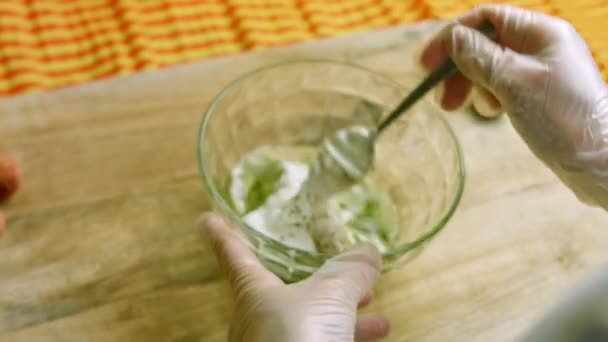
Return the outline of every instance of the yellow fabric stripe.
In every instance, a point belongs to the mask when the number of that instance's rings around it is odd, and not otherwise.
[[[0,3],[0,96],[20,92],[85,82],[107,74],[127,74],[138,71],[155,69],[159,66],[236,53],[249,49],[259,49],[284,43],[345,34],[427,19],[456,17],[479,4],[496,2],[489,0],[236,0],[117,0],[76,0],[72,1],[38,0],[28,3],[7,0]],[[501,2],[558,15],[570,20],[589,44],[603,70],[604,77],[608,77],[608,7],[604,0],[512,0]]]

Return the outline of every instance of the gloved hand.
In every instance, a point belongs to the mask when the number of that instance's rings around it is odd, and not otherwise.
[[[371,299],[370,292],[379,274],[381,260],[378,251],[370,246],[364,246],[333,258],[309,278],[298,283],[287,285],[261,265],[257,258],[224,219],[214,214],[207,214],[200,220],[204,237],[209,240],[218,260],[227,273],[236,298],[235,309],[229,335],[229,342],[250,341],[254,342],[279,341],[300,342],[315,341],[347,342],[376,340],[387,335],[389,327],[387,319],[376,314],[357,318],[357,308],[367,304]]]
[[[608,90],[585,43],[572,26],[563,20],[543,14],[512,7],[495,5],[477,8],[446,27],[430,44],[422,54],[422,63],[429,70],[437,66],[448,54],[462,73],[451,78],[446,81],[441,102],[442,107],[448,110],[457,108],[464,103],[471,91],[471,81],[484,100],[486,110],[505,111],[516,129],[533,152],[568,186],[585,202],[608,209]],[[497,38],[496,43],[469,27],[477,26],[487,20],[496,28]]]

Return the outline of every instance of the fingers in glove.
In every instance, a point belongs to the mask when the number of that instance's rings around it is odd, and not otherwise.
[[[501,104],[494,95],[484,89],[480,87],[474,87],[472,98],[471,102],[476,112],[481,116],[489,119],[498,117],[502,112]]]
[[[380,274],[381,264],[381,258],[380,254],[376,248],[368,243],[362,246],[328,260],[322,267],[307,280],[307,282],[314,282],[317,286],[325,287],[327,292],[340,298],[354,309],[358,304],[372,288]]]
[[[446,48],[443,42],[443,38],[446,34],[446,28],[448,25],[445,26],[430,42],[422,51],[420,55],[419,61],[424,69],[428,71],[434,70],[436,68],[445,61],[445,59],[449,56]]]
[[[457,73],[446,80],[436,87],[434,91],[434,100],[437,105],[447,111],[452,111],[457,110],[465,106],[470,102],[472,91],[471,92],[472,85],[470,81],[460,73]]]
[[[459,72],[440,84],[435,88],[434,95],[435,102],[444,110],[451,111],[461,108],[466,102],[471,90],[471,82]],[[445,27],[430,44],[423,51],[420,58],[420,62],[425,69],[429,71],[433,70],[440,66],[449,56],[442,39],[438,38],[447,35]]]
[[[448,111],[455,111],[467,104],[471,93],[472,86],[470,81],[460,73],[457,73],[446,80],[443,85],[444,89],[442,98],[440,103],[442,108]]]
[[[355,342],[363,342],[376,341],[385,337],[389,335],[390,329],[390,323],[387,317],[379,315],[374,314],[370,314],[359,317],[355,326]]]
[[[495,29],[497,43],[520,53],[536,53],[538,48],[542,46],[541,41],[547,37],[547,22],[552,22],[547,15],[540,13],[506,5],[484,5],[476,8],[457,19],[446,27],[430,41],[422,53],[420,59],[421,64],[429,71],[439,66],[449,55],[444,42],[449,35],[450,27],[458,24],[470,27],[477,27],[488,20]]]
[[[475,30],[461,25],[456,25],[451,27],[451,35],[446,41],[450,55],[461,72],[476,85],[484,88],[492,93],[503,104],[511,102],[514,92],[528,81],[535,78],[535,74],[542,76],[547,72],[547,65],[528,56],[519,54],[509,49],[505,49]]]
[[[256,256],[245,242],[236,232],[223,217],[212,213],[208,213],[201,216],[199,222],[203,235],[209,242],[219,263],[227,274],[234,291],[238,294],[244,289],[249,289],[271,285],[279,285],[283,283],[271,272],[264,268]]]
[[[476,8],[457,21],[463,25],[470,27],[476,27],[487,21],[491,23],[495,30],[496,34],[496,41],[498,44],[520,53],[525,54],[530,54],[537,53],[539,48],[543,46],[543,41],[548,38],[548,32],[553,29],[552,24],[555,20],[544,13],[507,5],[484,5]]]
[[[488,5],[479,7],[459,18],[454,22],[447,25],[428,45],[421,55],[420,62],[429,71],[438,67],[448,56],[455,62],[461,73],[476,84],[489,90],[499,97],[508,94],[498,94],[501,90],[505,90],[515,77],[509,77],[509,67],[529,65],[529,61],[521,62],[524,57],[518,53],[527,54],[536,53],[539,48],[544,46],[540,43],[548,37],[548,28],[543,25],[545,14],[502,5]],[[469,94],[470,86],[464,85],[466,81],[456,81],[452,79],[446,82],[442,98],[439,102],[442,108],[449,110],[454,110],[465,104],[465,94]],[[471,27],[476,27],[488,20],[495,28],[497,37],[495,42]],[[491,108],[483,107],[482,112]]]

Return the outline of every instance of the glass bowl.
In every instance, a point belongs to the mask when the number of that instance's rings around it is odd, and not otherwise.
[[[297,281],[309,275],[333,255],[294,248],[259,232],[244,222],[230,204],[226,191],[232,169],[245,154],[262,145],[298,145],[317,146],[324,137],[338,129],[356,124],[374,125],[403,99],[409,89],[385,76],[361,67],[341,62],[325,60],[303,60],[284,62],[264,67],[248,73],[231,82],[213,99],[205,114],[199,130],[198,155],[200,170],[214,207],[235,223],[265,266],[287,282]],[[427,100],[423,99],[382,133],[376,144],[376,152],[373,171],[389,194],[397,209],[400,233],[392,248],[383,252],[383,271],[389,270],[418,254],[426,243],[441,230],[451,217],[461,198],[465,177],[461,150],[456,137],[440,112]]]

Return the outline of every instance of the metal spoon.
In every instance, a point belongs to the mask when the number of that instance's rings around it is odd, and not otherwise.
[[[451,59],[447,58],[438,68],[433,71],[398,105],[375,129],[362,126],[355,126],[349,127],[339,130],[330,136],[324,139],[322,146],[322,152],[330,157],[333,161],[340,168],[354,181],[363,178],[372,166],[374,157],[374,143],[381,133],[392,123],[402,115],[433,88],[442,81],[453,75],[457,72],[457,68]],[[481,32],[493,40],[494,31],[493,27],[488,21],[476,28]]]
[[[333,253],[341,251],[349,242],[342,226],[336,224],[325,209],[327,202],[331,195],[345,190],[362,179],[373,165],[375,141],[383,131],[429,91],[440,82],[455,73],[458,69],[449,58],[422,81],[377,127],[355,126],[345,128],[337,131],[324,139],[318,157],[311,166],[309,176],[297,195],[284,205],[279,212],[282,217],[276,221],[284,224],[293,218],[308,231],[318,250],[322,252]],[[491,24],[480,25],[479,30],[485,33],[493,32]],[[291,217],[293,213],[297,213],[295,217]]]

